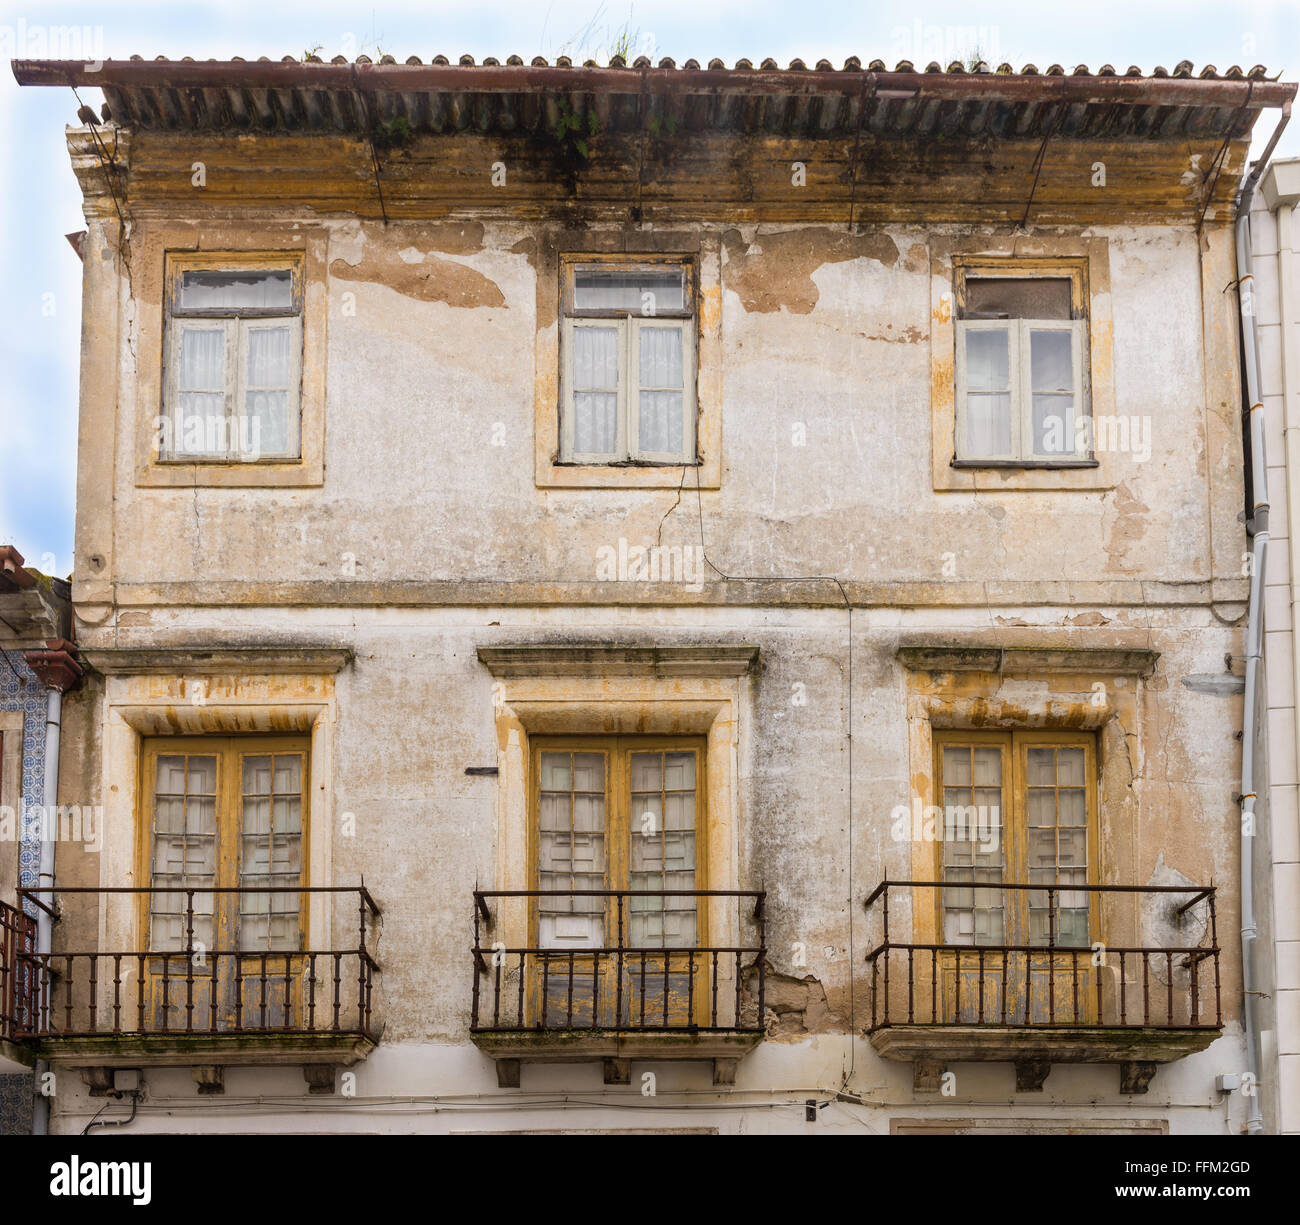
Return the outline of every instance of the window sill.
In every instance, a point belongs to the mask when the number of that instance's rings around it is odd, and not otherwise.
[[[553,463],[552,467],[566,469],[573,468],[626,470],[645,469],[664,469],[703,468],[703,461],[699,460],[689,461],[671,460],[664,461],[636,459],[596,461],[565,459],[556,459]]]
[[[950,467],[961,470],[993,469],[998,470],[1062,470],[1093,469],[1101,467],[1097,459],[1033,460],[987,460],[971,459],[963,460],[954,458],[951,462]]]
[[[212,459],[174,459],[158,458],[137,467],[136,487],[298,487],[319,486],[323,484],[323,462],[300,459],[262,459],[251,461]]]
[[[702,459],[689,463],[665,463],[646,461],[619,461],[600,464],[553,459],[544,463],[537,474],[536,483],[539,488],[679,489],[683,487],[694,488],[698,479],[700,489],[713,490],[720,488],[719,464]]]

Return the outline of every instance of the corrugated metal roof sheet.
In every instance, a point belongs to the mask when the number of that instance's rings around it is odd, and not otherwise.
[[[583,118],[593,109],[603,131],[635,131],[655,117],[666,131],[755,133],[814,138],[860,133],[903,138],[1030,138],[1051,132],[1057,139],[1142,140],[1245,137],[1262,108],[1286,105],[1296,92],[1295,84],[1269,79],[1264,67],[1195,70],[1189,61],[1145,75],[1136,69],[1051,66],[1041,73],[1033,64],[1021,68],[928,64],[923,70],[904,60],[890,70],[880,61],[847,60],[841,70],[822,59],[811,69],[798,59],[782,69],[772,60],[710,63],[612,59],[607,65],[511,56],[504,62],[462,56],[455,65],[440,55],[427,64],[412,56],[402,65],[389,55],[376,63],[365,58],[240,60],[13,61],[14,74],[23,85],[71,85],[103,89],[108,120],[126,125],[173,131],[359,132],[401,119],[416,133],[527,133],[554,126],[563,107]]]

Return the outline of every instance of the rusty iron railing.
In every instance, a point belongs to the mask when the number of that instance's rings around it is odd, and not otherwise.
[[[34,1010],[35,992],[30,966],[19,959],[35,950],[37,922],[29,915],[8,903],[0,903],[0,1040],[14,1041],[29,1023]]]
[[[17,1037],[48,1039],[135,1035],[355,1034],[375,1038],[371,999],[379,965],[366,946],[381,911],[364,886],[306,887],[268,885],[244,887],[147,887],[24,889],[18,895],[50,913],[56,913],[39,895],[56,892],[66,917],[69,896],[88,895],[97,902],[103,895],[185,895],[184,938],[174,947],[148,947],[147,942],[130,949],[18,953],[18,967],[26,967],[32,986],[32,1005]],[[330,949],[207,947],[195,939],[195,922],[209,921],[218,895],[233,895],[239,900],[296,893],[299,910],[314,895],[352,895],[356,901],[356,943]]]
[[[1219,1029],[1223,1020],[1214,887],[992,883],[964,881],[885,881],[875,888],[864,904],[870,915],[880,901],[880,941],[865,957],[871,968],[872,1003],[869,1033],[891,1026],[985,1026],[1015,1028]],[[1002,894],[1004,909],[1011,894],[1037,895],[1048,916],[1047,943],[900,943],[891,935],[890,891],[931,891],[948,889]],[[1179,930],[1187,923],[1189,939],[1177,945],[1130,940],[1115,944],[1094,936],[1088,944],[1065,944],[1057,939],[1056,915],[1062,894],[1087,894],[1092,931],[1142,930],[1143,920],[1120,910],[1123,895],[1149,895],[1154,903],[1169,902],[1158,918]],[[1206,904],[1198,931],[1191,932],[1193,908]],[[937,897],[934,908],[938,924],[943,922]]]
[[[565,1032],[762,1032],[765,1003],[765,892],[759,891],[692,890],[474,890],[472,1033]],[[694,899],[697,915],[708,905],[714,916],[733,902],[738,933],[751,932],[751,940],[729,945],[632,943],[631,919],[651,899]],[[607,938],[602,944],[577,948],[541,947],[535,943],[537,905],[547,898],[572,905],[573,899],[604,899],[601,908],[577,907],[571,913],[598,920]],[[497,921],[488,902],[513,899],[526,903],[518,916],[521,929],[531,932],[529,945],[510,947],[492,937]]]

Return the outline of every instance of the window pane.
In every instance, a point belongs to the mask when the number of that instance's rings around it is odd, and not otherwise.
[[[612,454],[617,447],[617,390],[619,383],[618,328],[573,328],[573,373],[574,391],[573,450],[580,454]]]
[[[942,893],[944,941],[951,944],[985,945],[1003,942],[1005,928],[1002,889],[1004,850],[1001,834],[1001,750],[995,746],[945,745],[942,759],[944,812],[942,858],[945,888]]]
[[[1004,330],[969,329],[965,331],[966,345],[966,386],[968,391],[1008,391],[1010,386],[1009,377],[1009,333]]]
[[[574,398],[573,446],[575,454],[613,454],[617,444],[617,398],[616,393],[576,392]]]
[[[261,454],[282,455],[290,449],[288,437],[288,397],[286,392],[260,391],[248,391],[246,395],[245,410],[248,423],[247,435],[242,444],[242,448],[253,459]]]
[[[971,749],[965,746],[945,746],[943,753],[943,770],[945,783],[951,786],[968,786],[971,782]]]
[[[1072,363],[1072,333],[1064,331],[1030,330],[1032,391],[1037,392],[1073,392],[1074,386]]]
[[[683,383],[682,328],[642,327],[639,333],[639,399],[638,444],[640,451],[679,454],[683,451],[683,396],[680,389]]]
[[[1054,319],[1071,319],[1071,281],[1067,278],[995,278],[973,277],[966,280],[965,318]]]
[[[574,386],[576,390],[616,390],[619,384],[618,373],[618,342],[619,332],[617,328],[578,327],[573,329],[574,356],[573,361]]]
[[[1061,747],[1057,751],[1058,784],[1062,786],[1083,786],[1085,779],[1085,752],[1083,748],[1073,747]]]
[[[289,422],[290,382],[292,375],[292,344],[295,328],[284,327],[251,327],[246,330],[245,414],[247,421],[245,433],[240,440],[241,448],[251,459],[263,454],[283,455],[295,449]]]
[[[1034,454],[1043,456],[1060,455],[1073,455],[1076,451],[1074,400],[1073,395],[1035,394],[1033,398],[1033,422]]]
[[[680,389],[683,382],[683,344],[682,327],[643,326],[639,330],[639,371],[641,388]]]
[[[239,894],[239,947],[246,951],[287,951],[299,948],[301,940],[299,916],[301,897],[295,888],[301,885],[302,859],[302,759],[299,754],[245,756],[242,760],[242,817],[239,884],[245,888],[262,884],[295,890],[290,892],[248,892]]]
[[[265,388],[284,389],[288,387],[291,371],[290,344],[292,329],[286,326],[249,328],[247,334],[247,359],[246,386],[250,388]]]
[[[1011,432],[1010,394],[968,394],[966,401],[966,451],[969,456],[1009,456],[1012,450]]]
[[[1056,783],[1055,768],[1055,750],[1051,748],[1029,748],[1027,752],[1028,774],[1028,781],[1031,786],[1052,786]]]
[[[205,328],[184,327],[180,333],[179,390],[186,391],[224,393],[226,383],[225,372],[225,331],[223,327]]]
[[[974,781],[976,785],[999,785],[1001,781],[1001,750],[995,747],[977,747],[973,749]]]
[[[632,787],[629,868],[629,888],[633,890],[692,890],[695,886],[696,850],[695,815],[695,754],[653,751],[631,754],[630,769]],[[629,942],[632,947],[693,947],[698,939],[695,898],[656,896],[631,898],[629,905]]]
[[[642,390],[639,394],[638,446],[642,452],[681,454],[684,448],[683,439],[683,399],[681,391],[650,391]]]
[[[187,310],[293,309],[292,274],[287,270],[259,271],[241,270],[237,271],[186,271],[181,274],[180,307]]]
[[[188,889],[213,884],[216,874],[216,757],[208,756],[159,755],[155,778],[151,886],[172,891],[150,895],[151,947],[160,953],[185,949],[191,929]],[[192,940],[211,948],[213,893],[193,893]]]
[[[574,305],[576,310],[619,310],[649,318],[661,312],[681,312],[684,308],[684,270],[680,268],[663,269],[576,269],[574,275]]]
[[[605,756],[600,753],[547,752],[541,755],[540,765],[538,882],[540,890],[599,890],[607,887],[605,847]],[[539,939],[542,948],[598,947],[603,943],[605,900],[600,897],[563,896],[538,898]]]

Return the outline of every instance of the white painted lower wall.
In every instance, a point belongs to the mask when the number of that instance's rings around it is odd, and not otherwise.
[[[959,1120],[970,1126],[1088,1130],[1162,1126],[1171,1134],[1237,1135],[1246,1116],[1241,1095],[1217,1092],[1215,1076],[1245,1066],[1241,1032],[1234,1027],[1205,1051],[1159,1069],[1145,1095],[1121,1096],[1115,1066],[1055,1065],[1040,1093],[1017,1093],[1010,1064],[957,1064],[954,1095],[913,1093],[911,1065],[881,1061],[866,1040],[828,1034],[796,1043],[765,1042],[742,1061],[734,1089],[714,1089],[708,1064],[633,1064],[631,1086],[604,1086],[600,1064],[525,1065],[519,1090],[497,1088],[493,1064],[469,1044],[384,1043],[354,1072],[353,1096],[309,1096],[301,1074],[294,1068],[227,1069],[224,1095],[199,1099],[188,1069],[149,1070],[132,1132],[449,1134],[470,1132],[707,1129],[723,1134],[792,1133],[890,1134],[891,1123],[902,1120],[936,1124]],[[78,1134],[107,1100],[90,1097],[73,1072],[58,1079],[54,1131]],[[112,1102],[100,1122],[127,1117],[129,1104]],[[825,1103],[814,1124],[804,1121],[807,1101]],[[645,1072],[654,1072],[653,1095],[646,1095]],[[851,1058],[854,1072],[839,1095]]]

